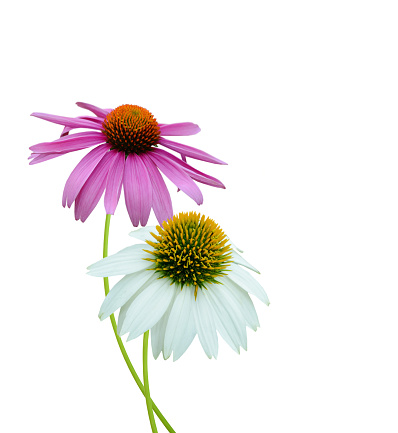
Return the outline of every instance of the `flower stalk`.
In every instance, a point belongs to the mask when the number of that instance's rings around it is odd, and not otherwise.
[[[143,395],[146,396],[145,390],[144,386],[134,368],[130,360],[126,350],[123,343],[121,339],[117,333],[117,326],[114,314],[110,314],[110,318],[112,326],[115,336],[123,357],[130,372]],[[149,387],[148,392],[147,405],[148,407],[148,397],[150,400],[150,404],[152,408],[150,412],[154,411],[167,430],[171,433],[176,433],[157,407],[154,402],[150,399],[149,394]],[[109,233],[110,221],[111,215],[107,213],[105,223],[104,237],[103,248],[103,256],[104,258],[108,256],[108,245]],[[109,294],[109,281],[108,277],[104,277],[104,283],[105,295]],[[157,432],[155,424],[155,430],[151,429],[155,432]],[[152,415],[153,418],[153,412]]]
[[[148,348],[149,330],[144,333],[143,342],[143,375],[145,394],[148,413],[149,418],[151,427],[153,433],[157,433],[157,429],[153,413],[152,402],[150,395],[148,375]]]

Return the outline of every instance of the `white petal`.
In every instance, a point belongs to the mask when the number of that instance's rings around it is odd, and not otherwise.
[[[184,328],[179,342],[177,342],[173,349],[173,361],[177,360],[183,355],[190,345],[194,339],[197,333],[195,325],[195,321],[192,313],[188,318],[186,325]],[[192,298],[194,298],[192,291]]]
[[[169,358],[174,349],[180,342],[184,335],[184,331],[191,315],[192,302],[191,298],[194,297],[194,292],[192,287],[184,287],[182,290],[180,289],[175,299],[166,328],[164,340],[164,347],[163,351],[165,359]]]
[[[260,284],[246,271],[238,266],[232,263],[230,264],[231,270],[228,274],[229,275],[222,278],[228,278],[234,282],[244,290],[254,295],[266,304],[269,305],[269,301],[267,296],[264,290]]]
[[[140,228],[129,233],[129,236],[144,241],[148,240],[153,241],[154,239],[151,234],[151,232],[157,234],[157,231],[155,226],[146,226],[141,228]]]
[[[207,293],[209,301],[213,308],[215,313],[214,315],[217,329],[226,342],[230,345],[232,349],[239,353],[240,345],[246,350],[247,346],[246,325],[244,317],[240,310],[240,307],[237,308],[235,303],[231,302],[225,291],[225,286],[221,285],[215,285],[208,288]]]
[[[104,277],[109,276],[124,275],[136,272],[148,268],[152,267],[152,262],[143,259],[149,258],[152,259],[153,255],[142,250],[145,249],[149,251],[154,249],[148,245],[143,244],[139,244],[128,247],[93,264],[86,268],[89,270],[88,275]]]
[[[242,289],[236,284],[232,280],[223,278],[219,280],[227,287],[227,288],[231,295],[235,297],[236,301],[240,304],[242,313],[245,319],[246,323],[251,329],[255,331],[260,326],[257,314],[255,308],[251,299],[247,292]]]
[[[241,253],[245,252],[239,248],[233,243],[232,243],[230,239],[228,237],[229,242],[231,247]]]
[[[153,282],[144,289],[137,297],[131,305],[126,315],[121,331],[122,335],[129,331],[130,334],[127,341],[136,338],[154,326],[162,317],[166,311],[176,291],[176,288],[174,284],[170,285],[170,279],[166,278],[162,278]]]
[[[151,329],[151,340],[152,352],[155,359],[157,359],[161,351],[164,351],[164,339],[167,325],[169,318],[174,302],[176,296],[178,291],[177,290],[168,308],[165,313],[162,317]]]
[[[196,330],[203,349],[210,359],[213,355],[216,359],[218,352],[218,342],[214,319],[213,315],[213,311],[208,302],[205,289],[198,289],[197,298],[191,301]]]
[[[240,353],[240,343],[235,341],[230,336],[228,332],[223,324],[223,321],[221,321],[217,313],[217,307],[212,305],[212,306],[215,312],[214,317],[216,328],[220,335],[235,352]],[[213,304],[214,301],[210,298],[210,303]]]
[[[158,281],[158,275],[157,273],[153,273],[150,277],[132,297],[121,307],[118,318],[117,331],[118,335],[122,335],[121,332],[128,310],[129,311],[130,307],[134,301],[138,296],[141,293],[145,290],[145,288],[152,284],[154,282]]]
[[[259,274],[260,274],[260,272],[250,264],[241,256],[236,252],[237,251],[232,250],[232,261],[235,263],[239,264],[248,268]]]
[[[121,307],[118,318],[117,327],[117,333],[120,337],[122,335],[121,332],[127,312],[134,300],[142,290],[133,295],[122,307]]]
[[[145,269],[142,271],[136,272],[132,274],[129,274],[122,278],[110,291],[103,302],[99,314],[100,320],[104,320],[121,307],[136,293],[149,278],[153,275],[154,271]]]

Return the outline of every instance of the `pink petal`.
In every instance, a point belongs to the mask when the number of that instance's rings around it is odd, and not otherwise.
[[[70,152],[64,152],[60,153],[54,153],[40,154],[32,153],[29,158],[29,159],[33,159],[29,162],[29,165],[35,165],[35,164],[43,162],[63,155]]]
[[[102,126],[103,120],[101,117],[85,116],[79,116],[75,118],[78,119],[80,119],[87,120],[91,122],[95,122],[97,126],[98,125],[101,125],[101,129],[102,131]],[[65,126],[63,130],[62,131],[61,137],[65,136],[63,135],[68,135],[71,130],[72,132],[72,129],[81,128],[81,126],[77,126],[72,128],[71,126]],[[93,128],[95,129],[99,129],[94,126]]]
[[[135,154],[131,154],[127,157],[123,183],[126,206],[132,223],[136,228],[141,223],[142,227],[146,225],[148,220],[152,204],[152,186],[146,166],[140,156]]]
[[[148,171],[149,177],[153,187],[152,194],[152,204],[156,218],[160,224],[167,220],[172,218],[173,212],[171,198],[165,183],[162,177],[153,161],[149,158],[147,154],[142,154],[140,156],[146,167]]]
[[[187,136],[194,135],[200,132],[201,130],[199,126],[193,123],[187,122],[183,122],[185,123],[180,123],[168,124],[160,126],[161,136]]]
[[[123,176],[125,164],[125,156],[124,152],[118,152],[115,150],[111,150],[110,153],[116,152],[116,156],[111,167],[110,167],[108,176],[107,180],[105,196],[104,201],[106,213],[113,215],[115,211],[120,197],[122,185]]]
[[[78,134],[69,135],[59,139],[52,142],[39,143],[30,147],[30,149],[35,153],[54,153],[61,152],[78,150],[93,146],[97,144],[105,143],[106,137],[103,133],[99,132],[83,132]]]
[[[86,120],[77,118],[72,118],[53,115],[42,113],[32,113],[31,115],[54,123],[74,128],[86,128],[97,129],[102,130],[102,124],[90,120]]]
[[[198,149],[185,145],[171,141],[162,137],[161,136],[158,143],[172,150],[182,154],[189,157],[208,162],[213,163],[226,165],[226,163]]]
[[[180,153],[182,161],[187,162],[187,157],[186,159],[185,155],[181,154]],[[178,188],[177,191],[178,192],[181,190]]]
[[[225,187],[221,181],[194,168],[185,162],[179,159],[173,155],[167,152],[162,149],[157,148],[153,150],[153,153],[157,153],[170,160],[177,165],[178,165],[194,180],[201,183],[206,184],[211,186],[225,189]]]
[[[61,137],[68,135],[71,130],[76,129],[76,128],[69,127],[65,126],[60,136]]]
[[[110,145],[104,144],[95,148],[88,153],[77,165],[70,175],[65,185],[62,201],[62,205],[70,207],[76,198],[79,192],[94,169],[106,153],[110,150]]]
[[[154,161],[157,166],[178,188],[184,192],[190,197],[199,205],[203,203],[203,197],[201,192],[199,188],[185,172],[176,164],[172,163],[169,159],[164,157],[160,154],[155,152],[148,152],[147,155]]]
[[[96,166],[81,189],[76,198],[75,203],[75,219],[84,222],[94,209],[104,192],[110,167],[117,156],[117,154],[113,152],[107,152]]]
[[[51,153],[32,153],[28,158],[28,159],[32,159],[32,161],[30,161],[29,165],[33,165],[39,163],[55,158],[80,149],[73,149],[75,150],[70,150],[62,152]]]
[[[81,119],[90,121],[94,122],[98,125],[101,125],[101,131],[102,129],[103,119],[98,117],[88,116],[78,116],[77,119]],[[61,134],[61,138],[62,137],[69,134],[68,133],[72,130],[78,128],[76,127],[71,127],[65,126]],[[93,129],[99,129],[97,128],[93,127],[95,128]]]
[[[108,113],[106,110],[100,108],[90,104],[79,102],[78,102],[75,104],[82,108],[86,109],[92,112],[99,117],[103,118],[104,119]]]

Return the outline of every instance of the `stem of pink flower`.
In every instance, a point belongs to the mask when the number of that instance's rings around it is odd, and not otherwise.
[[[114,314],[111,314],[110,318],[113,330],[118,344],[124,359],[137,385],[144,396],[146,396],[144,387],[130,360],[123,343],[121,339],[117,333],[117,326]],[[108,243],[109,233],[110,219],[111,215],[107,214],[106,217],[104,234],[103,251],[103,256],[104,258],[108,256]],[[150,400],[153,410],[156,414],[167,430],[171,433],[176,433],[152,400]],[[109,293],[109,280],[105,276],[104,281],[105,296]]]
[[[158,433],[153,413],[152,402],[150,395],[148,375],[148,347],[149,331],[144,332],[143,345],[143,377],[145,394],[148,413],[149,418],[151,427],[153,433]]]

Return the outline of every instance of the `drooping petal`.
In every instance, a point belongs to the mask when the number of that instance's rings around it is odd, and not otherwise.
[[[152,273],[150,277],[132,297],[121,307],[118,318],[117,329],[117,334],[121,336],[121,330],[123,327],[126,316],[131,306],[134,302],[137,297],[149,286],[154,282],[158,280],[158,276],[156,273]]]
[[[164,351],[164,340],[167,324],[169,320],[171,310],[172,310],[175,299],[178,291],[176,291],[173,298],[168,307],[166,311],[162,317],[151,329],[151,340],[152,352],[155,359],[157,359],[160,353],[160,352]]]
[[[130,332],[128,339],[129,340],[136,338],[154,326],[162,317],[166,311],[176,292],[176,288],[174,284],[170,284],[170,280],[166,278],[155,280],[140,293],[131,305],[126,314],[120,335]]]
[[[149,272],[146,268],[144,270],[129,274],[122,278],[110,291],[103,302],[100,309],[99,316],[100,320],[104,320],[120,308],[141,288],[144,283],[146,283],[153,273]]]
[[[188,157],[212,163],[226,165],[226,163],[201,150],[179,143],[171,141],[162,137],[161,136],[158,143],[172,150],[182,154]]]
[[[61,152],[61,153],[73,151],[82,149],[106,142],[106,138],[104,134],[100,132],[83,132],[78,134],[69,135],[53,141],[54,142],[47,142],[41,143],[34,145],[29,148],[32,152],[37,153],[56,153]]]
[[[239,344],[247,351],[247,344],[246,321],[241,310],[241,307],[237,301],[228,291],[223,284],[208,289],[208,296],[217,312],[216,316],[217,316],[224,329],[224,334],[226,333],[236,346],[239,351]],[[219,332],[223,337],[220,327]]]
[[[183,169],[192,179],[201,183],[220,188],[225,188],[222,182],[217,179],[198,170],[186,163],[186,157],[181,160],[176,157],[163,149],[155,148],[152,153],[161,155],[162,157],[167,158],[173,163]]]
[[[199,339],[203,349],[209,358],[213,357],[216,358],[218,353],[218,341],[213,313],[213,311],[207,299],[207,294],[205,289],[199,289],[196,300],[191,301],[194,320]]]
[[[109,150],[110,146],[106,143],[95,148],[86,155],[77,165],[70,175],[65,185],[62,201],[62,205],[70,207],[76,198],[79,192],[90,175],[99,162]]]
[[[223,278],[222,282],[227,288],[229,292],[236,300],[241,307],[241,311],[245,319],[246,323],[251,329],[255,331],[260,325],[256,311],[252,301],[250,297],[246,291],[245,291],[231,280]]]
[[[116,156],[112,164],[109,169],[108,177],[106,183],[106,188],[104,201],[106,213],[113,215],[116,209],[121,193],[123,176],[124,172],[125,162],[125,156],[123,152],[117,152]]]
[[[269,306],[269,300],[262,286],[246,271],[239,266],[230,262],[231,272],[228,272],[228,276],[223,276],[228,282],[228,279],[235,283],[244,290],[249,293],[254,295],[263,302]]]
[[[104,156],[94,169],[79,192],[75,200],[75,219],[84,222],[92,212],[99,201],[105,189],[108,175],[110,167],[117,156],[117,152],[112,150],[107,153]]]
[[[200,132],[201,130],[199,126],[193,123],[189,122],[182,122],[184,123],[164,124],[160,125],[160,131],[162,136],[187,136],[194,135]]]
[[[64,136],[68,135],[71,130],[75,129],[77,128],[73,128],[71,127],[65,126],[63,129],[61,134],[60,137],[64,137]]]
[[[192,308],[192,298],[194,295],[191,287],[185,287],[179,290],[172,307],[165,331],[163,353],[164,359],[168,359],[175,348],[182,344],[180,343],[184,336],[184,331],[192,314],[191,310]]]
[[[197,333],[194,318],[192,313],[188,318],[188,321],[187,321],[180,337],[180,340],[176,342],[173,348],[173,361],[177,360],[183,355],[190,345],[195,337]],[[194,301],[194,294],[191,289],[190,300],[192,306]]]
[[[154,226],[145,226],[147,227],[142,227],[138,229],[134,230],[129,233],[129,236],[144,241],[148,240],[153,241],[154,239],[151,234],[152,233],[156,234],[157,232],[156,227]]]
[[[62,152],[60,153],[54,153],[38,154],[34,153],[30,155],[29,159],[31,159],[31,161],[29,163],[29,165],[33,165],[39,163],[58,157],[68,153],[70,152]]]
[[[232,257],[232,262],[233,262],[240,265],[245,267],[259,274],[261,273],[253,266],[249,263],[241,256],[234,250],[231,251]]]
[[[100,108],[93,105],[81,102],[76,102],[76,105],[84,109],[86,109],[94,113],[95,115],[104,119],[108,113],[108,111]]]
[[[145,226],[148,220],[152,203],[153,190],[147,167],[140,155],[133,154],[129,154],[126,161],[123,183],[126,206],[131,220],[134,226],[137,227],[141,221],[141,225]]]
[[[178,165],[174,164],[168,159],[161,156],[161,155],[154,152],[148,153],[148,157],[152,159],[156,165],[177,187],[184,192],[190,197],[199,205],[203,203],[203,196],[200,190],[196,184],[192,180]]]
[[[94,122],[98,125],[101,125],[101,131],[102,129],[103,119],[98,117],[88,116],[78,116],[77,119],[81,119],[86,120],[93,122]],[[76,127],[65,126],[61,134],[61,137],[68,135],[71,130],[75,129],[80,128],[80,126]],[[93,128],[96,129],[98,128]]]
[[[216,328],[219,334],[230,347],[238,354],[240,354],[240,343],[233,340],[230,335],[228,330],[227,329],[224,325],[221,319],[215,314],[214,316]],[[211,303],[213,303],[213,300],[210,300]]]
[[[238,252],[241,253],[245,252],[239,248],[233,243],[230,241],[230,240],[229,238],[230,244],[230,246]]]
[[[141,157],[148,171],[152,186],[152,204],[154,211],[156,217],[160,224],[169,219],[172,218],[173,214],[171,198],[165,183],[155,164],[146,154],[142,154]]]
[[[74,128],[82,128],[97,129],[101,130],[103,126],[99,123],[87,120],[82,120],[84,119],[66,117],[36,112],[31,114],[33,116],[54,123]]]
[[[238,321],[236,316],[235,318],[236,311],[231,310],[230,306],[227,300],[220,292],[218,284],[215,289],[209,288],[207,292],[209,302],[215,313],[214,315],[216,327],[221,336],[230,346],[234,350],[238,353],[240,352],[240,346],[244,347],[247,342],[243,334],[246,334],[245,327],[245,322],[242,315]]]
[[[79,116],[76,118],[86,120],[99,124],[100,125],[104,124],[103,123],[103,118],[94,116],[83,115],[85,116]]]
[[[152,267],[152,262],[145,259],[152,259],[152,255],[142,250],[144,249],[149,251],[153,250],[151,246],[144,244],[138,244],[123,249],[117,253],[100,260],[88,267],[88,275],[103,277],[131,274]]]

